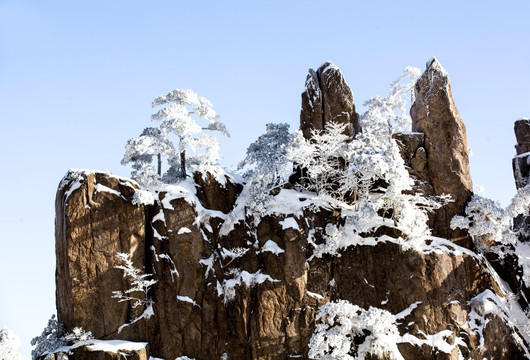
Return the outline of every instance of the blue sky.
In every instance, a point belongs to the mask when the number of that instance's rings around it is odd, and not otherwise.
[[[190,88],[212,101],[233,137],[221,140],[224,166],[234,165],[243,158],[246,146],[264,132],[267,122],[287,122],[296,130],[299,122],[300,96],[308,69],[330,60],[340,67],[354,92],[358,109],[362,112],[362,102],[373,95],[386,93],[389,84],[408,65],[420,67],[432,56],[436,56],[450,74],[455,101],[466,125],[472,153],[471,168],[474,184],[484,186],[487,196],[506,204],[515,192],[511,170],[511,159],[514,154],[513,120],[530,115],[530,47],[528,24],[530,5],[528,1],[481,2],[449,1],[262,1],[15,1],[0,0],[0,115],[2,139],[0,143],[1,176],[0,237],[0,327],[7,326],[21,337],[24,353],[29,354],[29,340],[40,333],[55,308],[54,199],[58,183],[69,168],[101,169],[127,177],[128,169],[119,165],[126,141],[150,125],[151,101],[155,96],[177,88]]]

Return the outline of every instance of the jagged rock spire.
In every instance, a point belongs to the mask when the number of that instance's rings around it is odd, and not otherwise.
[[[463,214],[473,189],[469,166],[468,151],[466,129],[453,99],[449,77],[446,71],[434,56],[426,65],[426,69],[415,85],[415,100],[411,108],[412,127],[413,131],[425,133],[425,148],[427,155],[428,171],[434,190],[435,195],[450,194],[454,202],[443,207],[436,212],[433,235],[449,238],[464,236],[451,231],[449,225],[454,215]]]
[[[517,142],[516,149],[517,155],[513,158],[512,163],[514,176],[517,190],[527,185],[529,181],[530,171],[530,165],[528,161],[530,158],[530,119],[524,118],[516,121],[514,125],[514,130]]]
[[[302,107],[300,117],[300,126],[305,138],[310,139],[312,129],[319,130],[324,129],[326,123],[332,121],[348,125],[345,131],[347,135],[352,136],[361,131],[359,121],[359,117],[355,110],[353,93],[350,87],[345,80],[340,69],[331,62],[326,62],[315,71],[309,68],[309,73],[306,79],[305,90],[302,94]]]

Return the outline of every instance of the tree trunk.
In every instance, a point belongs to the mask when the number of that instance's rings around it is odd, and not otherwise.
[[[182,178],[186,178],[186,165],[185,154],[185,150],[180,153],[181,165],[181,174]]]
[[[157,154],[158,164],[158,175],[161,176],[161,154]]]

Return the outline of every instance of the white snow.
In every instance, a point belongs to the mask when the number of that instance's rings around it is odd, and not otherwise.
[[[308,291],[305,292],[309,295],[309,296],[314,297],[318,299],[324,299],[324,296],[320,295],[320,294]]]
[[[205,279],[207,278],[210,271],[214,274],[215,274],[213,267],[214,256],[216,255],[212,254],[209,258],[206,259],[202,259],[198,262],[202,265],[208,266],[205,272]]]
[[[191,297],[185,296],[177,295],[177,300],[189,303],[195,306],[200,307],[195,301],[190,298]]]
[[[278,255],[285,252],[285,250],[281,249],[273,240],[269,240],[261,247],[261,251],[264,252],[270,252],[276,255]]]
[[[155,202],[155,194],[152,192],[148,190],[140,190],[136,189],[134,194],[133,196],[132,203],[135,205],[153,205]]]
[[[151,318],[154,314],[152,303],[150,303],[146,309],[144,311],[141,316],[140,316],[129,323],[126,323],[122,325],[118,328],[118,333],[119,333],[125,328],[137,322],[142,319],[147,319]]]
[[[412,313],[413,310],[419,306],[422,302],[423,301],[417,301],[410,305],[410,306],[399,313],[394,315],[395,319],[398,320],[403,319]]]
[[[160,209],[158,213],[153,217],[152,222],[153,223],[157,221],[161,221],[165,223],[165,217],[163,209]]]
[[[222,291],[219,293],[224,295],[224,301],[225,303],[235,298],[235,290],[236,286],[244,285],[247,287],[252,287],[256,285],[260,284],[266,281],[275,282],[279,282],[280,280],[273,279],[272,277],[266,274],[262,274],[260,270],[254,273],[250,273],[245,270],[235,273],[233,278],[226,280],[224,280],[221,288],[218,287],[218,292]]]
[[[285,230],[291,228],[292,228],[299,231],[300,230],[295,218],[291,217],[288,217],[278,223],[281,225],[283,230]]]
[[[177,235],[187,234],[185,233],[190,233],[192,232],[189,228],[185,227],[182,227],[178,230]]]
[[[110,188],[104,185],[97,183],[94,185],[95,193],[102,192],[106,192],[115,195],[124,199],[125,199],[122,194],[118,191]]]
[[[103,351],[108,352],[117,353],[121,350],[138,351],[146,347],[148,343],[146,342],[136,342],[121,340],[92,340],[94,344],[87,346],[88,350],[93,351]]]

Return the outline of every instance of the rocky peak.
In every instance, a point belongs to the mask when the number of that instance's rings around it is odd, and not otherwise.
[[[425,150],[427,158],[427,172],[435,195],[450,194],[454,201],[438,210],[435,215],[433,233],[434,235],[468,243],[465,233],[451,230],[449,225],[454,215],[463,214],[473,189],[469,166],[468,151],[466,129],[453,99],[449,77],[445,70],[436,58],[432,58],[426,65],[426,69],[415,85],[415,100],[411,107],[412,131],[425,133]]]
[[[103,351],[87,346],[69,350],[70,360],[120,358],[122,350],[134,359],[189,357],[198,360],[239,359],[311,359],[309,347],[317,330],[326,327],[327,316],[318,315],[325,304],[337,304],[345,301],[372,312],[385,314],[393,330],[381,336],[393,344],[394,358],[415,359],[445,359],[522,358],[528,354],[528,338],[513,320],[521,319],[514,295],[483,257],[446,239],[428,236],[415,242],[405,237],[392,221],[382,216],[372,230],[355,231],[363,209],[332,208],[311,192],[301,193],[291,186],[279,187],[273,192],[264,212],[257,215],[251,211],[234,214],[246,189],[224,173],[196,174],[180,183],[146,191],[129,180],[94,171],[70,171],[60,184],[56,199],[57,307],[59,318],[70,332],[75,326],[91,331],[98,340],[136,342],[114,348],[115,352]],[[411,111],[416,132],[396,135],[405,162],[416,181],[414,192],[426,195],[450,193],[458,205],[434,217],[435,236],[448,232],[451,217],[462,212],[470,189],[465,130],[452,99],[448,76],[439,63],[433,59],[416,85],[416,100]],[[316,71],[310,70],[302,100],[301,127],[307,137],[312,129],[322,129],[329,120],[346,122],[352,134],[360,131],[350,89],[334,65],[326,63]],[[131,285],[118,268],[117,251],[130,254],[133,265],[157,280],[147,292],[150,306],[136,308],[129,302],[119,302],[111,296],[114,291],[126,291]],[[377,340],[374,326],[363,328],[352,341],[351,354]],[[369,354],[371,359],[390,358]],[[328,331],[341,330],[331,324]]]
[[[516,121],[514,125],[514,130],[517,144],[515,145],[516,151],[516,156],[512,159],[512,164],[516,186],[519,189],[527,185],[530,174],[530,119],[523,118]]]
[[[340,69],[331,62],[326,62],[315,71],[310,68],[305,83],[305,90],[302,94],[302,107],[300,117],[300,128],[307,139],[311,138],[311,130],[323,130],[328,122],[332,121],[343,124],[348,124],[345,130],[346,135],[353,136],[361,131],[359,121],[359,117],[355,110],[353,93],[350,87],[345,80]]]

